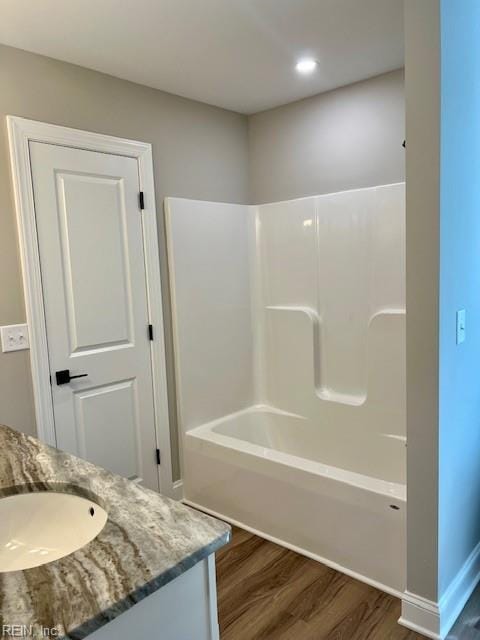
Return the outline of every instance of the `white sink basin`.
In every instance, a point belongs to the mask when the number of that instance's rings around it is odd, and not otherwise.
[[[16,571],[31,568],[57,560],[83,547],[97,536],[104,527],[108,517],[106,511],[91,500],[70,494],[53,492],[33,492],[0,498],[0,572]]]

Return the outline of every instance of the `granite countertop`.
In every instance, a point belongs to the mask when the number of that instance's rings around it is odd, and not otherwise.
[[[42,628],[57,628],[59,638],[81,639],[110,621],[181,574],[228,542],[230,538],[230,526],[224,523],[80,459],[48,446],[35,439],[0,425],[0,496],[36,491],[59,491],[91,498],[108,512],[108,521],[99,535],[83,548],[63,558],[36,568],[0,574],[0,627],[14,624],[32,626],[29,637],[41,637]]]

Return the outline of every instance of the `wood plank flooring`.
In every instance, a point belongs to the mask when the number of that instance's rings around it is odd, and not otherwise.
[[[400,603],[397,599],[325,566],[238,528],[234,528],[232,542],[217,553],[217,580],[220,634],[221,640],[425,640],[422,636],[396,624],[400,614]]]

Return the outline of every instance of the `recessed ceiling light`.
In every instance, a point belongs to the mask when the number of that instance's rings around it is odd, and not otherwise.
[[[316,60],[312,58],[301,58],[297,63],[295,67],[296,71],[302,74],[307,74],[311,73],[316,69],[318,64]]]

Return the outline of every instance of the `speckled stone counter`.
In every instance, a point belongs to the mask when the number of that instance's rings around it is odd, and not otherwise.
[[[28,637],[41,637],[42,628],[58,629],[58,637],[80,639],[104,625],[181,574],[228,542],[231,528],[226,524],[97,467],[85,461],[47,446],[34,439],[0,425],[0,496],[33,491],[60,491],[90,498],[108,511],[108,521],[98,537],[81,549],[61,559],[39,567],[23,571],[0,573],[0,626],[17,624],[31,627]]]

